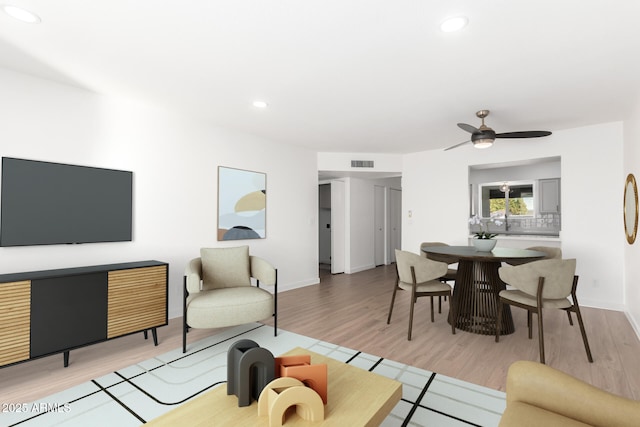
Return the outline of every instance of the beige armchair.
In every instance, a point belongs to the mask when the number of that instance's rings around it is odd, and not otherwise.
[[[617,396],[588,384],[560,371],[535,362],[525,361],[517,361],[510,366],[507,377],[506,392],[507,405],[498,427],[556,427],[579,426],[614,427],[636,427],[640,419],[640,402]]]
[[[186,266],[184,276],[183,324],[183,352],[186,352],[186,336],[189,328],[204,329],[238,325],[263,320],[274,316],[274,334],[277,335],[277,270],[261,257],[249,256],[249,246],[226,248],[202,248],[200,257],[191,260]],[[274,294],[260,288],[260,284],[274,286]],[[256,279],[255,286],[251,283],[251,278]]]
[[[418,297],[429,296],[431,301],[431,321],[434,322],[434,317],[433,296],[447,296],[451,297],[451,286],[446,283],[441,282],[440,278],[446,274],[447,270],[447,264],[428,259],[413,253],[395,249],[396,260],[397,278],[395,282],[388,317],[387,324],[390,323],[393,308],[397,290],[405,290],[411,292],[411,296],[408,336],[408,340],[411,340],[414,308],[415,303]],[[455,334],[455,322],[451,321],[452,334]],[[455,320],[455,311],[451,313],[451,318]],[[450,304],[452,310],[454,305]]]
[[[558,309],[576,313],[585,348],[589,362],[593,362],[576,294],[578,278],[575,274],[576,266],[576,259],[545,259],[516,266],[504,266],[499,268],[499,275],[502,280],[517,289],[509,290],[502,290],[499,294],[497,325],[501,322],[503,304],[508,304],[527,309],[529,338],[532,339],[532,313],[537,313],[540,359],[541,363],[545,364],[545,358],[543,324],[543,309]],[[500,328],[496,328],[495,342],[499,341]]]

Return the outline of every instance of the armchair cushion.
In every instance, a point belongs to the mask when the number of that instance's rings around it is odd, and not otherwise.
[[[204,248],[200,249],[203,275],[203,290],[226,288],[242,286],[250,286],[250,271],[249,246],[240,246],[242,247],[220,248]]]
[[[188,302],[187,319],[187,325],[196,328],[216,328],[248,323],[271,317],[274,311],[274,303],[273,296],[265,290],[252,286],[243,286],[234,288],[224,288],[201,292]]]

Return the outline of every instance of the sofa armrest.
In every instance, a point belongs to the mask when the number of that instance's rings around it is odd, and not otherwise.
[[[195,258],[190,260],[186,267],[184,272],[185,280],[185,284],[187,291],[191,294],[198,293],[201,289],[202,271],[202,267],[201,258]]]
[[[575,378],[567,374],[539,363],[526,361],[518,361],[511,365],[508,372],[506,389],[507,397],[507,412],[513,402],[521,402],[584,423],[594,426],[611,427],[631,427],[636,426],[640,417],[640,402],[614,395]]]
[[[276,269],[268,262],[262,258],[255,256],[250,256],[250,262],[251,276],[257,279],[261,284],[268,285],[275,285],[277,280]]]

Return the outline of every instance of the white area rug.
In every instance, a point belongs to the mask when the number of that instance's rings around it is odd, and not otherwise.
[[[251,339],[277,356],[295,347],[301,347],[399,381],[403,383],[403,397],[382,425],[387,426],[431,426],[435,427],[464,426],[497,426],[505,405],[504,393],[357,351],[282,330],[274,338],[273,327],[255,323],[227,329],[221,333],[188,345],[188,352],[183,355],[181,348],[29,404],[0,414],[0,426],[60,426],[75,427],[116,426],[121,427],[138,426],[169,411],[177,406],[226,381],[226,357],[228,347],[239,339]],[[213,419],[211,426],[218,426]]]

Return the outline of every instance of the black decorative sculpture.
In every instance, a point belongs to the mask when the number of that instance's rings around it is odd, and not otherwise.
[[[275,360],[273,355],[269,350],[262,348],[255,342],[251,340],[240,340],[231,345],[228,351],[227,370],[227,395],[235,394],[238,398],[238,407],[249,406],[253,400],[257,400],[265,386],[275,379]]]

